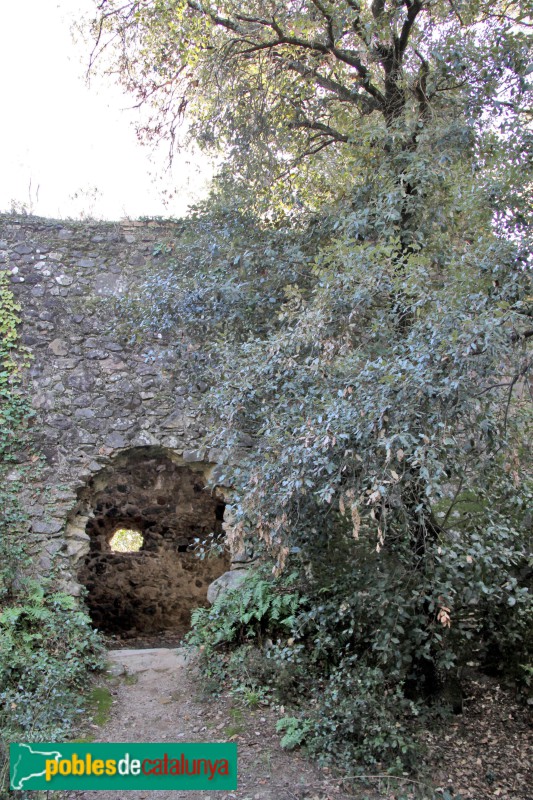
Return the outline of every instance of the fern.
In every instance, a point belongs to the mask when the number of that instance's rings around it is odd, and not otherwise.
[[[276,733],[285,732],[284,736],[280,740],[281,748],[291,750],[302,744],[311,728],[310,724],[307,720],[294,717],[284,717],[277,722],[276,727]]]
[[[266,636],[274,637],[290,628],[294,620],[295,612],[304,600],[294,588],[296,573],[273,579],[266,566],[249,573],[240,585],[221,594],[209,609],[198,609],[191,614],[192,629],[188,636],[189,644],[209,649],[223,645],[229,646],[255,640],[260,641]]]

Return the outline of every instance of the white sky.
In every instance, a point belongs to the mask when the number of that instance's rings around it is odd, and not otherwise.
[[[205,190],[209,169],[204,159],[185,154],[176,155],[172,175],[164,174],[164,152],[154,162],[149,149],[138,144],[133,124],[137,113],[130,108],[135,102],[107,79],[92,79],[90,88],[86,86],[84,77],[89,55],[87,45],[73,42],[70,30],[73,20],[89,13],[95,8],[91,0],[3,0],[0,15],[0,74],[2,117],[0,128],[0,211],[24,205],[29,212],[43,216],[64,218],[88,215],[98,218],[115,219],[145,215],[180,216]],[[177,190],[177,198],[165,204],[163,192]]]

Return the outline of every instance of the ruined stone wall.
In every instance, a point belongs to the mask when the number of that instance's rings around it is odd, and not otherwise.
[[[124,520],[124,506],[111,500],[115,486],[124,485],[140,515],[139,526],[153,529],[138,560],[153,561],[155,553],[166,549],[167,569],[170,552],[181,553],[178,542],[220,525],[221,492],[216,499],[205,488],[205,480],[216,468],[217,454],[199,448],[205,422],[198,413],[198,399],[207,386],[198,380],[198,363],[203,354],[185,348],[179,330],[173,340],[164,340],[156,333],[148,340],[135,340],[128,321],[118,319],[114,300],[129,293],[155,259],[164,258],[160,244],[178,234],[180,223],[139,222],[107,223],[55,221],[0,214],[0,269],[7,269],[22,310],[22,340],[33,356],[24,381],[36,414],[34,425],[38,446],[45,460],[41,481],[25,500],[31,520],[31,542],[40,570],[58,569],[64,589],[79,594],[81,581],[91,583],[86,570],[97,549],[98,529],[110,538],[113,518],[97,507],[103,491],[117,519]],[[149,468],[123,482],[119,475],[131,452],[138,465],[147,459],[173,477],[162,496],[167,507],[166,533],[156,533],[154,519],[147,512],[151,493],[157,495],[157,486],[150,486]],[[205,598],[206,582],[224,569],[223,561],[201,576],[181,577],[188,589],[173,592],[175,606],[185,594],[198,603]],[[196,506],[183,488],[191,480],[197,484]],[[131,593],[134,582],[125,587],[122,579],[118,595]],[[158,618],[164,622],[166,611],[159,606]],[[142,479],[149,482],[142,490]]]

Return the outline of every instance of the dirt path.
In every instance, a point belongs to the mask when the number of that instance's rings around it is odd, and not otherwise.
[[[363,788],[353,796],[341,790],[331,772],[319,769],[297,752],[286,752],[281,749],[274,726],[279,715],[269,708],[250,709],[239,705],[227,693],[217,697],[202,696],[203,681],[193,661],[187,660],[184,648],[151,649],[110,651],[110,679],[106,682],[113,694],[112,712],[108,722],[101,728],[91,727],[90,731],[98,742],[219,742],[236,741],[238,745],[238,789],[232,792],[216,791],[105,791],[64,793],[62,800],[124,800],[125,796],[147,800],[320,800],[389,800],[413,797],[416,781],[407,780],[403,786],[387,781],[374,782],[374,788]],[[427,733],[430,754],[428,768],[438,788],[435,795],[428,789],[427,797],[441,797],[446,786],[451,797],[467,800],[533,800],[533,744],[530,719],[524,707],[518,705],[509,690],[503,690],[495,680],[486,678],[471,682],[464,715],[446,721],[441,730]]]
[[[128,797],[158,800],[191,800],[195,798],[218,800],[338,800],[345,797],[327,773],[316,768],[297,753],[288,753],[282,750],[274,729],[276,716],[267,708],[241,709],[226,695],[214,700],[198,697],[200,682],[195,680],[196,669],[194,663],[188,662],[184,650],[153,649],[149,650],[119,650],[108,653],[112,665],[114,702],[110,719],[102,728],[93,731],[98,742],[217,742],[238,741],[238,789],[232,792],[212,791],[128,791]],[[114,791],[66,792],[66,800],[123,800],[124,794]]]

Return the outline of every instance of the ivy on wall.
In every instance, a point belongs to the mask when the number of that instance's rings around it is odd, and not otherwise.
[[[23,540],[27,522],[19,501],[19,493],[29,466],[23,464],[22,452],[28,444],[27,423],[31,416],[31,409],[21,390],[20,368],[28,363],[29,356],[26,350],[20,346],[18,335],[19,316],[20,308],[11,291],[7,272],[1,271],[0,276],[0,482],[0,552],[1,556],[0,577],[0,600],[3,606],[11,600],[15,591],[14,579],[23,561]]]
[[[12,461],[14,457],[12,447],[15,436],[19,435],[25,419],[30,415],[27,402],[20,393],[19,388],[20,381],[19,372],[21,364],[27,363],[28,353],[19,347],[17,327],[20,322],[19,313],[20,309],[10,289],[8,275],[3,270],[0,274],[0,397],[0,450],[1,466],[5,467],[6,462]]]

